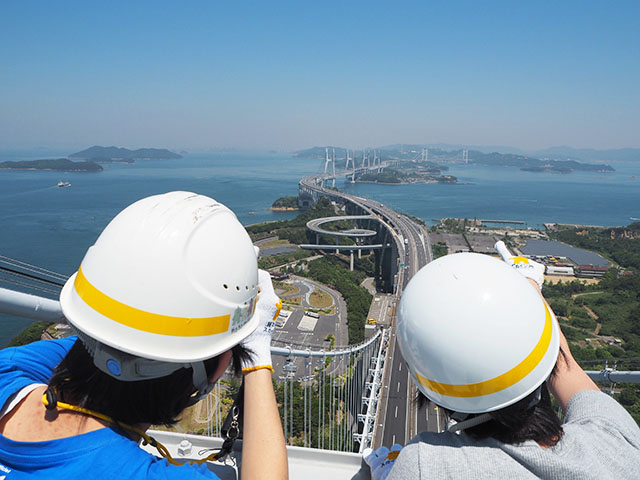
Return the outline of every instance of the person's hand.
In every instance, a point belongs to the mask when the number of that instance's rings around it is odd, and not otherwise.
[[[368,448],[363,451],[363,458],[365,462],[370,467],[372,480],[385,480],[389,474],[402,448],[402,446],[398,444],[394,444],[389,451],[388,447],[383,446],[375,450]]]
[[[513,267],[524,276],[536,282],[541,289],[544,278],[545,266],[542,264],[534,261],[522,256],[514,256],[509,251],[503,241],[499,241],[493,246],[505,262]]]
[[[242,362],[242,372],[245,373],[260,369],[268,369],[273,371],[270,348],[272,335],[275,328],[275,320],[279,314],[282,304],[281,300],[275,293],[269,272],[262,270],[258,270],[259,290],[259,294],[256,306],[255,315],[258,315],[259,321],[256,330],[243,341],[243,345],[251,351],[250,359]]]

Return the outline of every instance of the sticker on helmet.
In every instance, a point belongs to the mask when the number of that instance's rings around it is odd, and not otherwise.
[[[248,322],[251,317],[251,311],[246,307],[242,308],[238,307],[234,312],[233,316],[231,320],[231,332],[233,333],[237,331]]]

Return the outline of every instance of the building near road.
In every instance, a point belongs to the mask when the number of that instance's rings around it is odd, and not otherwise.
[[[576,269],[576,277],[601,277],[605,275],[609,271],[608,267],[597,266],[591,265],[579,265]]]
[[[570,266],[547,265],[545,269],[545,274],[550,275],[557,275],[574,276],[574,268]]]

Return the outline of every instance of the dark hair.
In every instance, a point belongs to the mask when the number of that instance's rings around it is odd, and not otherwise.
[[[529,440],[533,440],[544,446],[553,446],[560,440],[563,434],[562,424],[551,403],[546,380],[540,387],[540,400],[532,406],[538,394],[537,390],[512,405],[489,413],[492,418],[486,422],[463,430],[466,434],[477,440],[488,438],[493,438],[506,444],[516,445]],[[416,400],[420,407],[428,400],[421,392]],[[558,359],[567,362],[567,354],[560,348]],[[551,376],[555,375],[557,363],[552,371]],[[450,416],[453,411],[444,409]],[[469,415],[469,419],[478,415]]]
[[[148,423],[158,425],[171,425],[177,422],[181,413],[188,405],[196,389],[193,384],[191,367],[181,368],[167,376],[155,379],[127,382],[118,380],[103,372],[94,365],[93,359],[80,339],[78,339],[58,366],[49,382],[49,387],[55,388],[58,393],[58,400],[94,411],[126,424]],[[232,350],[232,367],[235,374],[241,370],[240,362],[250,356],[250,351],[241,345],[236,345]],[[219,356],[204,361],[207,376],[214,374],[219,362]]]
[[[519,444],[529,440],[533,440],[544,446],[553,446],[559,441],[563,433],[560,421],[551,404],[550,395],[545,382],[541,385],[539,402],[532,406],[530,405],[537,395],[537,390],[514,404],[488,414],[493,418],[489,421],[465,430],[468,435],[475,439],[482,439],[490,437],[507,444]]]

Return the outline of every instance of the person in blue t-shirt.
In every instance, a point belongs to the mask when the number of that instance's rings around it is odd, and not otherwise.
[[[87,252],[76,274],[67,281],[59,297],[62,311],[77,335],[62,340],[44,341],[0,351],[0,478],[79,478],[93,475],[102,478],[217,478],[204,465],[180,465],[168,456],[167,460],[154,457],[138,447],[139,440],[151,441],[145,432],[151,424],[175,424],[183,410],[206,396],[231,362],[244,377],[242,478],[287,478],[287,456],[271,378],[270,340],[281,304],[275,293],[268,273],[257,269],[256,252],[247,233],[230,210],[208,197],[186,192],[172,192],[142,199],[118,213]]]

